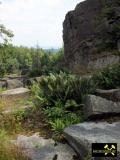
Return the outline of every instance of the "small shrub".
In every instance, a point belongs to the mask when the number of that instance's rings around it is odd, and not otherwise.
[[[95,84],[96,82],[97,87],[103,89],[108,89],[119,88],[120,86],[120,64],[116,65],[108,67],[101,71],[93,75],[93,80]]]
[[[50,122],[52,127],[52,130],[55,131],[56,134],[62,134],[65,127],[65,124],[63,120],[61,119],[57,119],[53,122]]]
[[[59,73],[61,74],[51,74],[48,76],[42,78],[38,86],[37,84],[37,88],[36,92],[38,92],[36,96],[38,99],[40,104],[46,101],[51,105],[53,106],[56,103],[54,102],[60,100],[65,104],[68,99],[72,99],[76,101],[78,104],[81,103],[83,95],[87,94],[88,93],[94,92],[95,87],[91,79],[89,78],[85,78],[81,79],[80,77],[74,75],[68,74],[61,72]],[[34,86],[33,87],[34,89]],[[46,107],[46,104],[45,105]]]
[[[57,118],[61,118],[65,113],[66,112],[64,108],[65,107],[61,107],[55,106],[53,107],[49,107],[45,109],[44,110],[45,116],[46,114],[48,118],[53,120]]]
[[[112,7],[105,7],[102,12],[104,18],[105,16],[108,20],[113,18],[115,16],[115,12]]]
[[[63,117],[66,127],[67,127],[72,124],[76,124],[81,122],[82,120],[82,115],[74,112],[75,113],[70,112]]]

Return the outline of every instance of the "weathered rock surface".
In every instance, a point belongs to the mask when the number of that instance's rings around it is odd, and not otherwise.
[[[7,76],[3,78],[0,78],[0,87],[2,88],[13,89],[23,87],[23,81],[24,77],[20,76],[10,75]]]
[[[26,76],[21,76],[9,75],[3,78],[0,78],[0,86],[1,88],[12,89],[23,87],[30,86],[35,79],[36,78],[30,78]]]
[[[97,89],[96,92],[97,95],[107,99],[110,100],[117,102],[120,102],[120,89],[115,89],[107,90]]]
[[[118,122],[110,124],[106,122],[101,122],[97,123],[93,122],[85,122],[85,123],[74,125],[69,127],[65,129],[64,133],[66,138],[70,144],[77,152],[81,158],[81,160],[84,160],[88,153],[91,153],[91,144],[94,143],[117,143],[118,147],[118,151],[120,151],[120,122]],[[95,158],[95,160],[104,160],[104,158]],[[116,157],[118,158],[114,158],[114,160],[118,160],[120,157]],[[89,160],[92,160],[92,156],[91,159]]]
[[[59,144],[61,143],[55,144],[55,142],[51,139],[45,139],[36,134],[32,135],[34,136],[28,136],[30,137],[24,136],[22,135],[18,136],[17,140],[13,141],[12,142],[21,148],[24,154],[33,160],[73,160],[73,156],[77,155],[76,154],[67,144]]]
[[[7,80],[7,89],[13,89],[23,87],[23,82],[21,80],[17,79],[11,79]]]
[[[25,97],[23,96],[28,96],[30,92],[30,90],[26,88],[20,87],[22,88],[19,88],[8,90],[2,92],[2,94],[0,94],[1,97],[14,96],[21,96]]]
[[[0,100],[8,101],[12,101],[10,102],[17,100],[22,99],[20,100],[29,98],[30,94],[30,90],[26,88],[17,88],[15,89],[7,90],[2,92],[0,95]]]
[[[90,95],[86,96],[86,97],[84,101],[85,101],[84,111],[85,115],[86,118],[91,117],[102,115],[106,114],[110,115],[111,114],[116,114],[120,113],[120,102],[115,102],[108,100],[104,98],[99,97],[94,95]]]
[[[75,10],[68,12],[68,13],[63,24],[63,29],[64,27],[63,33],[64,45],[65,57],[66,65],[72,70],[76,72],[83,72],[87,70],[92,70],[102,68],[112,64],[119,63],[120,61],[120,56],[113,53],[113,51],[119,52],[120,48],[120,30],[118,29],[120,25],[120,9],[119,0],[87,0],[85,1],[80,3],[76,6]]]

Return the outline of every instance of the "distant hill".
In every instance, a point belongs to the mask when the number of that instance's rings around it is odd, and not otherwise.
[[[55,49],[57,48],[51,48],[49,49],[44,49],[45,52],[49,52],[54,53],[58,52],[60,48]]]

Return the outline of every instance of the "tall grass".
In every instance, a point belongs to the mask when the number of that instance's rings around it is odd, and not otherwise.
[[[6,131],[4,130],[0,130],[0,160],[28,160],[28,158],[23,155],[19,148],[18,149],[15,145],[11,144],[9,136],[8,136]]]

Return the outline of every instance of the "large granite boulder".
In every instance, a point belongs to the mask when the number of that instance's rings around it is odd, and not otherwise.
[[[64,43],[65,61],[67,66],[72,70],[76,72],[82,72],[102,68],[112,64],[118,63],[120,62],[120,58],[119,54],[115,54],[115,52],[113,51],[119,52],[120,50],[120,29],[119,31],[120,23],[120,9],[119,0],[87,0],[80,3],[76,6],[75,10],[71,11],[66,15],[65,20],[63,24],[63,37]]]
[[[86,96],[86,97],[84,101],[85,103],[84,109],[84,113],[86,118],[91,117],[96,117],[107,114],[107,115],[114,114],[120,114],[120,102],[115,102],[108,100],[104,98],[102,98],[98,96],[93,95],[90,95]]]
[[[56,143],[51,139],[45,139],[41,137],[40,138],[38,134],[34,134],[34,135],[27,137],[22,135],[18,136],[17,140],[11,141],[20,148],[21,148],[22,152],[28,157],[32,160],[73,160],[73,158],[74,156],[75,158],[76,154],[71,147],[70,147],[66,144]]]
[[[115,89],[107,90],[97,89],[96,91],[96,95],[99,96],[100,96],[109,100],[111,100],[115,102],[120,102],[120,89]]]
[[[118,147],[118,151],[120,152],[120,122],[118,122],[110,124],[106,122],[101,122],[97,123],[93,122],[83,122],[85,123],[74,125],[69,127],[64,130],[64,134],[66,138],[70,144],[76,151],[79,155],[81,159],[82,160],[88,160],[84,158],[89,154],[91,154],[92,150],[92,143],[117,143]],[[110,160],[119,160],[120,158],[120,156],[116,158],[114,157],[113,159],[109,157],[107,158]],[[94,160],[106,160],[106,158],[95,158]],[[92,159],[91,155],[89,160],[91,160],[92,160]]]

